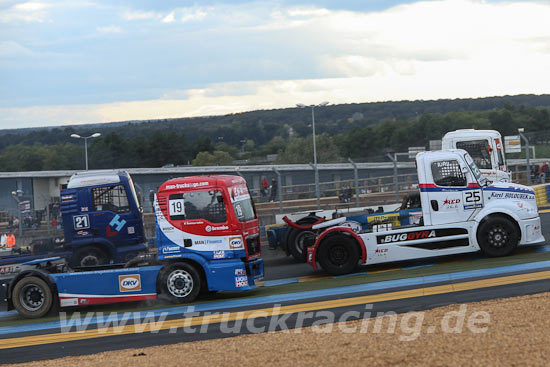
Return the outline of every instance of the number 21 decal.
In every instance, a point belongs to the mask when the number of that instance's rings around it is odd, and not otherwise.
[[[85,215],[79,215],[73,216],[73,220],[74,228],[75,230],[88,229],[90,226],[89,218],[87,214]]]

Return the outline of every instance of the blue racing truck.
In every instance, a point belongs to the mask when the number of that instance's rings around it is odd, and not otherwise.
[[[71,267],[97,266],[108,264],[123,264],[133,258],[139,253],[147,250],[143,222],[143,213],[130,175],[124,171],[90,171],[72,175],[65,189],[61,189],[60,202],[66,247],[71,253],[70,263]]]
[[[53,266],[51,258],[47,267],[44,262],[30,263],[9,280],[0,280],[0,309],[16,309],[23,317],[34,318],[41,317],[58,308],[163,298],[176,303],[191,302],[202,292],[250,290],[256,288],[255,281],[263,276],[263,263],[261,256],[259,222],[253,202],[244,179],[238,176],[196,176],[169,180],[162,185],[155,196],[156,248],[129,261],[123,267],[105,263],[104,254],[122,258],[138,248],[132,240],[125,243],[129,251],[112,250],[109,244],[110,238],[130,238],[134,235],[143,236],[143,223],[140,216],[132,217],[128,212],[138,208],[133,206],[137,201],[128,174],[120,174],[118,178],[93,177],[92,173],[68,185],[61,196],[65,224],[73,229],[65,232],[77,231],[72,241],[78,248],[74,255],[85,252],[83,259],[102,259],[93,264],[106,264],[99,270],[81,271],[86,268],[67,269],[60,265]],[[131,196],[128,190],[121,182],[131,185]],[[80,201],[80,194],[91,199]]]

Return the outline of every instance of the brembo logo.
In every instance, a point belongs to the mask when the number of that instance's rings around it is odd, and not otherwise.
[[[133,274],[131,275],[119,275],[119,288],[120,292],[139,291],[141,291],[141,286],[140,275],[138,274]]]
[[[226,230],[230,228],[227,226],[221,225],[223,226],[212,226],[208,225],[205,227],[205,231],[208,232],[220,230]]]
[[[381,243],[391,243],[414,240],[431,238],[436,237],[435,229],[430,231],[421,231],[405,233],[400,234],[388,235],[382,238]]]

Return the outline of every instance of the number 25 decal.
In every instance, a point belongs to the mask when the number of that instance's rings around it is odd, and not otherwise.
[[[480,201],[481,201],[481,192],[479,191],[470,191],[465,193],[465,201],[470,203],[474,203]]]

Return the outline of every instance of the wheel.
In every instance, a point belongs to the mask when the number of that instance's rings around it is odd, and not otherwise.
[[[512,253],[518,245],[520,236],[519,231],[514,222],[504,217],[491,217],[482,222],[478,230],[477,237],[478,243],[483,253],[488,256],[495,257],[506,256]]]
[[[285,241],[288,251],[297,261],[306,263],[307,251],[307,247],[314,245],[316,237],[315,231],[310,230],[303,230],[296,228],[289,228],[285,237]],[[308,216],[297,221],[296,223],[300,225],[307,225],[312,224],[317,222],[320,218],[315,216]]]
[[[201,278],[198,271],[193,265],[186,263],[174,263],[162,268],[159,277],[159,288],[160,294],[171,302],[176,303],[186,303],[194,301],[197,297],[201,289]]]
[[[53,302],[53,297],[51,289],[45,281],[37,277],[32,276],[21,279],[15,286],[13,290],[12,297],[13,304],[16,310],[22,315],[28,318],[38,318],[44,316],[51,310]]]
[[[352,272],[357,268],[360,257],[359,249],[355,241],[346,235],[341,234],[337,234],[324,239],[318,250],[317,258],[322,268],[332,275],[337,275],[348,274]]]
[[[87,246],[89,247],[84,247],[76,251],[74,258],[70,263],[75,267],[83,267],[104,265],[109,262],[109,258],[107,254],[102,250],[96,247],[92,246]]]

